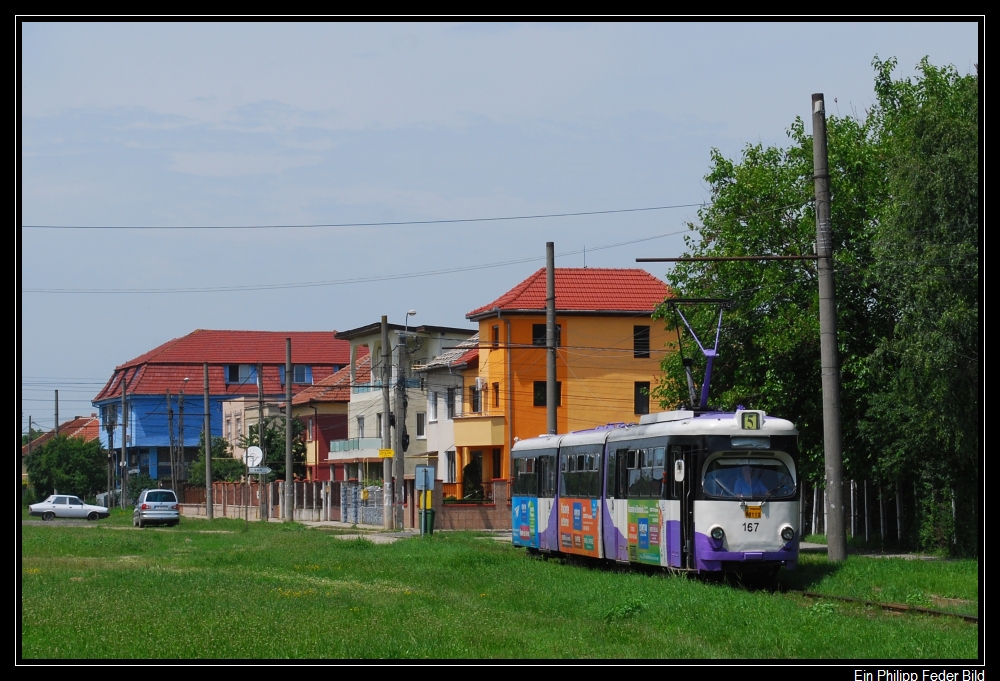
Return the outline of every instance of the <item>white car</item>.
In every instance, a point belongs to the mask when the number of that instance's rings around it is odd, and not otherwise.
[[[50,496],[42,502],[34,504],[29,506],[29,514],[33,516],[40,516],[47,521],[56,518],[77,518],[95,521],[101,518],[107,518],[110,514],[107,507],[90,505],[86,504],[77,497],[63,494],[55,494]]]

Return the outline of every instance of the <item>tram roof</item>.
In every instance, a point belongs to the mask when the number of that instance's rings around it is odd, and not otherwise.
[[[749,430],[743,428],[741,415],[749,412],[743,410],[735,412],[718,412],[698,413],[691,411],[661,412],[644,416],[639,425],[631,428],[614,430],[609,437],[609,441],[619,441],[642,437],[662,435],[724,435],[732,436],[747,435],[797,435],[798,432],[791,421],[771,416],[762,411],[758,412],[761,416],[759,429]]]

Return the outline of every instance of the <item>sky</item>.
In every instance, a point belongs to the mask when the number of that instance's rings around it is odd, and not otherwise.
[[[912,76],[921,57],[969,74],[979,60],[979,27],[972,21],[904,23],[366,24],[335,23],[20,23],[19,345],[21,433],[32,421],[49,430],[54,420],[54,390],[60,390],[60,421],[94,411],[90,401],[118,365],[194,329],[344,330],[418,311],[409,323],[474,328],[464,314],[497,298],[544,264],[546,242],[554,241],[557,267],[639,267],[634,258],[681,256],[699,205],[710,197],[705,180],[712,148],[733,159],[749,144],[786,145],[788,127],[800,116],[809,131],[811,93],[825,93],[828,115],[861,115],[874,100],[872,58],[897,58],[897,77]],[[628,210],[614,213],[528,219],[394,225],[357,223],[425,222]],[[645,264],[649,272],[663,278],[668,264]],[[112,229],[108,227],[167,227],[171,229]]]

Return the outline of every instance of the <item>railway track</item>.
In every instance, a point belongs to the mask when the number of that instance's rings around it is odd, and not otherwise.
[[[891,611],[925,614],[937,616],[956,617],[978,624],[979,620],[978,615],[971,615],[902,604],[884,603],[862,599],[843,596],[837,596],[809,591],[788,590],[784,593],[792,593],[799,594],[807,598],[835,600],[875,607]]]

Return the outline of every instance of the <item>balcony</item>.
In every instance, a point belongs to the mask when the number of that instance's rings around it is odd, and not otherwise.
[[[353,438],[344,440],[335,440],[330,442],[330,450],[327,461],[348,462],[355,462],[362,460],[378,459],[382,443],[381,438]]]
[[[483,413],[466,413],[454,419],[455,446],[505,446],[505,416],[501,413],[481,412]]]
[[[330,441],[330,453],[370,449],[380,450],[382,442],[380,438],[352,438],[350,439]]]

